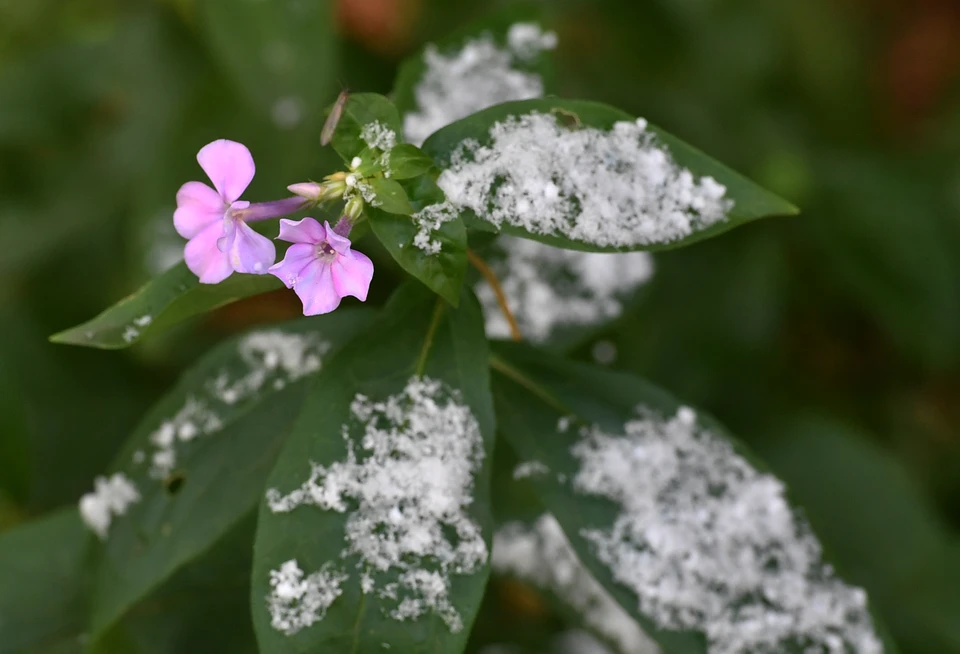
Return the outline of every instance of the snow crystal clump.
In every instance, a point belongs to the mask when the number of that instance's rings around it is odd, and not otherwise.
[[[620,651],[632,654],[656,653],[658,649],[633,620],[580,563],[556,520],[548,513],[538,518],[532,526],[519,522],[508,523],[499,529],[494,537],[491,559],[493,569],[502,574],[509,574],[554,594],[573,608],[582,618],[585,625],[618,646]]]
[[[532,240],[502,236],[495,246],[504,254],[503,258],[493,258],[489,264],[499,279],[508,304],[525,336],[533,342],[545,342],[557,328],[565,326],[590,326],[618,317],[623,309],[621,300],[650,279],[654,269],[652,256],[645,252],[615,253],[591,253],[555,248]],[[510,337],[510,327],[499,308],[495,293],[486,281],[480,280],[475,290],[483,306],[488,337],[505,338]]]
[[[289,512],[304,504],[344,513],[349,511],[341,560],[356,556],[362,590],[395,605],[389,615],[398,620],[415,619],[429,612],[439,615],[453,633],[463,628],[462,619],[450,600],[450,576],[475,573],[487,558],[487,548],[479,526],[467,512],[473,500],[473,481],[484,457],[482,436],[476,419],[457,393],[436,380],[411,378],[404,391],[379,402],[358,394],[351,404],[352,422],[342,428],[347,451],[346,460],[326,466],[313,463],[310,478],[299,488],[284,496],[275,488],[266,493],[272,512]]]
[[[429,43],[424,52],[425,71],[414,91],[418,108],[404,116],[404,131],[408,141],[419,146],[432,133],[453,122],[488,107],[508,101],[538,98],[545,92],[541,75],[521,69],[544,51],[554,49],[557,44],[556,33],[543,31],[537,23],[517,23],[509,29],[506,46],[499,46],[489,33],[466,42],[460,50],[442,54],[435,45]]]
[[[79,510],[84,523],[102,540],[106,539],[110,525],[114,517],[124,515],[130,505],[140,501],[141,497],[135,485],[122,473],[117,473],[108,478],[98,476],[95,480],[95,488],[94,492],[83,495],[79,503]]]
[[[534,460],[520,463],[516,466],[513,472],[513,478],[516,480],[545,475],[550,472],[549,467],[541,461]]]
[[[347,578],[345,574],[335,571],[329,563],[324,565],[320,570],[305,577],[296,560],[289,560],[281,565],[279,569],[270,571],[270,581],[271,591],[267,598],[267,603],[273,628],[289,636],[323,619],[329,606],[342,594],[341,585]]]
[[[441,250],[442,245],[439,239],[432,237],[432,233],[440,228],[444,223],[456,219],[459,215],[459,209],[447,202],[427,206],[411,216],[418,230],[413,242],[415,246],[429,255],[437,255]]]
[[[200,436],[214,434],[223,428],[225,416],[240,402],[261,396],[264,391],[276,391],[320,369],[322,356],[332,347],[315,333],[290,333],[279,330],[265,330],[250,333],[239,341],[237,348],[240,360],[240,369],[223,370],[206,384],[209,397],[187,396],[181,409],[173,416],[165,420],[147,437],[154,450],[150,458],[150,477],[161,479],[170,474],[177,465],[177,445],[189,442]]]
[[[734,204],[725,198],[726,188],[710,177],[695,178],[692,172],[679,166],[642,120],[617,122],[610,131],[587,127],[568,129],[554,115],[535,112],[495,123],[489,130],[490,144],[485,146],[470,138],[461,143],[437,182],[451,203],[468,208],[498,227],[505,223],[533,233],[568,238],[598,246],[629,247],[673,242],[723,220]]]
[[[771,654],[797,647],[806,652],[877,654],[883,651],[867,609],[865,591],[842,583],[821,559],[821,547],[805,522],[793,514],[786,501],[782,482],[756,470],[725,439],[697,426],[694,411],[684,407],[670,420],[649,414],[625,423],[622,433],[608,433],[596,426],[583,428],[571,452],[581,463],[572,485],[581,493],[606,498],[621,506],[619,515],[610,527],[582,530],[582,535],[593,544],[597,558],[609,567],[614,579],[637,594],[639,610],[665,629],[691,629],[705,633],[711,654]]]

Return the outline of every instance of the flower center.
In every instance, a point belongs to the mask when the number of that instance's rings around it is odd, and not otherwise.
[[[337,254],[333,247],[325,240],[317,245],[316,250],[316,254],[317,258],[326,261],[332,261],[336,258]]]

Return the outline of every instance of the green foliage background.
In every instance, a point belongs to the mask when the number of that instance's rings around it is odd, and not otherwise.
[[[612,369],[636,372],[711,413],[752,446],[789,485],[846,578],[867,588],[904,653],[960,653],[960,205],[960,11],[950,2],[832,0],[555,0],[542,5],[560,36],[555,78],[558,95],[604,101],[645,117],[802,207],[803,215],[753,223],[701,244],[656,255],[657,272],[644,300],[574,354],[590,361],[597,341],[617,348]],[[343,88],[388,93],[401,58],[492,10],[494,3],[430,0],[231,2],[227,0],[0,0],[0,531],[73,503],[104,470],[147,408],[172,385],[181,369],[223,338],[252,324],[294,317],[299,308],[292,293],[266,294],[188,322],[127,352],[103,352],[49,344],[46,336],[84,321],[134,290],[154,272],[164,247],[180,247],[170,221],[177,187],[201,174],[193,158],[201,145],[221,136],[248,143],[259,165],[249,199],[274,199],[289,182],[325,175],[339,162],[333,150],[318,147],[323,108]],[[217,604],[208,621],[174,619],[150,607],[171,606],[187,615],[212,579],[184,569],[135,614],[140,642],[118,644],[115,651],[254,652],[246,601],[249,554],[216,558],[242,598]],[[520,635],[533,647],[560,622],[525,590],[505,585],[488,594],[473,644]],[[370,303],[380,304],[404,273],[369,236],[361,246],[378,264]],[[234,4],[286,13],[305,3],[325,16],[323,29],[307,30],[281,16],[234,16]],[[271,74],[251,52],[269,60],[277,38],[311,54]],[[302,102],[296,126],[277,104],[292,94]],[[224,43],[242,43],[251,61],[225,58]],[[18,574],[0,569],[0,585],[30,577],[26,561]],[[67,512],[44,530],[77,531]],[[249,524],[230,537],[249,543]],[[21,651],[0,641],[0,653]]]

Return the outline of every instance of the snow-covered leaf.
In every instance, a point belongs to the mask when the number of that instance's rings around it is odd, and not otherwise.
[[[181,262],[152,280],[128,297],[86,322],[49,337],[52,342],[106,349],[119,349],[129,347],[143,338],[147,333],[156,334],[188,318],[244,298],[282,288],[282,282],[272,275],[256,275],[234,274],[219,284],[212,285],[199,283],[197,276],[188,270],[185,263]]]
[[[866,592],[844,582],[822,558],[821,546],[802,517],[787,502],[784,485],[735,442],[718,424],[636,377],[554,359],[526,346],[502,344],[493,359],[493,384],[498,427],[522,460],[542,462],[550,471],[529,477],[547,509],[556,517],[581,560],[610,593],[667,651],[730,654],[745,652],[820,651],[895,652],[868,609]]]
[[[268,474],[302,404],[307,383],[326,363],[326,357],[368,325],[373,313],[363,310],[345,310],[320,318],[310,318],[255,330],[218,346],[198,362],[143,420],[115,461],[111,476],[98,482],[96,490],[83,498],[79,506],[89,527],[103,539],[92,610],[92,635],[99,636],[135,603],[184,564],[198,556],[256,505]]]
[[[462,651],[482,597],[488,572],[487,561],[492,530],[489,503],[489,462],[493,446],[493,417],[483,325],[477,301],[466,293],[456,310],[412,280],[400,288],[384,310],[380,321],[332,360],[310,392],[304,410],[271,475],[260,514],[254,560],[252,608],[261,650],[276,653],[403,651],[413,653]]]
[[[394,89],[393,96],[403,117],[405,139],[418,145],[438,129],[478,111],[503,102],[541,97],[550,90],[552,76],[551,55],[557,44],[557,35],[543,24],[538,9],[530,5],[511,5],[496,15],[487,18],[436,44],[430,43],[419,53],[407,59],[401,66]]]
[[[676,138],[617,109],[595,102],[552,99],[507,102],[469,116],[438,131],[422,145],[443,172],[436,181],[453,205],[509,234],[539,240],[555,246],[591,251],[657,250],[691,244],[760,217],[796,213],[795,207]]]
[[[373,93],[356,93],[348,96],[333,134],[332,147],[348,163],[358,156],[368,159],[370,151],[378,151],[382,154],[390,152],[402,139],[401,122],[396,107],[384,96]]]

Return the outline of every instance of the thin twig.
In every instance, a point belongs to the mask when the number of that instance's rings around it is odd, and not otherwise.
[[[480,272],[492,288],[501,311],[504,315],[508,323],[512,339],[517,342],[523,341],[523,337],[518,324],[508,305],[506,297],[496,275],[484,261],[474,251],[467,249],[468,260]]]

